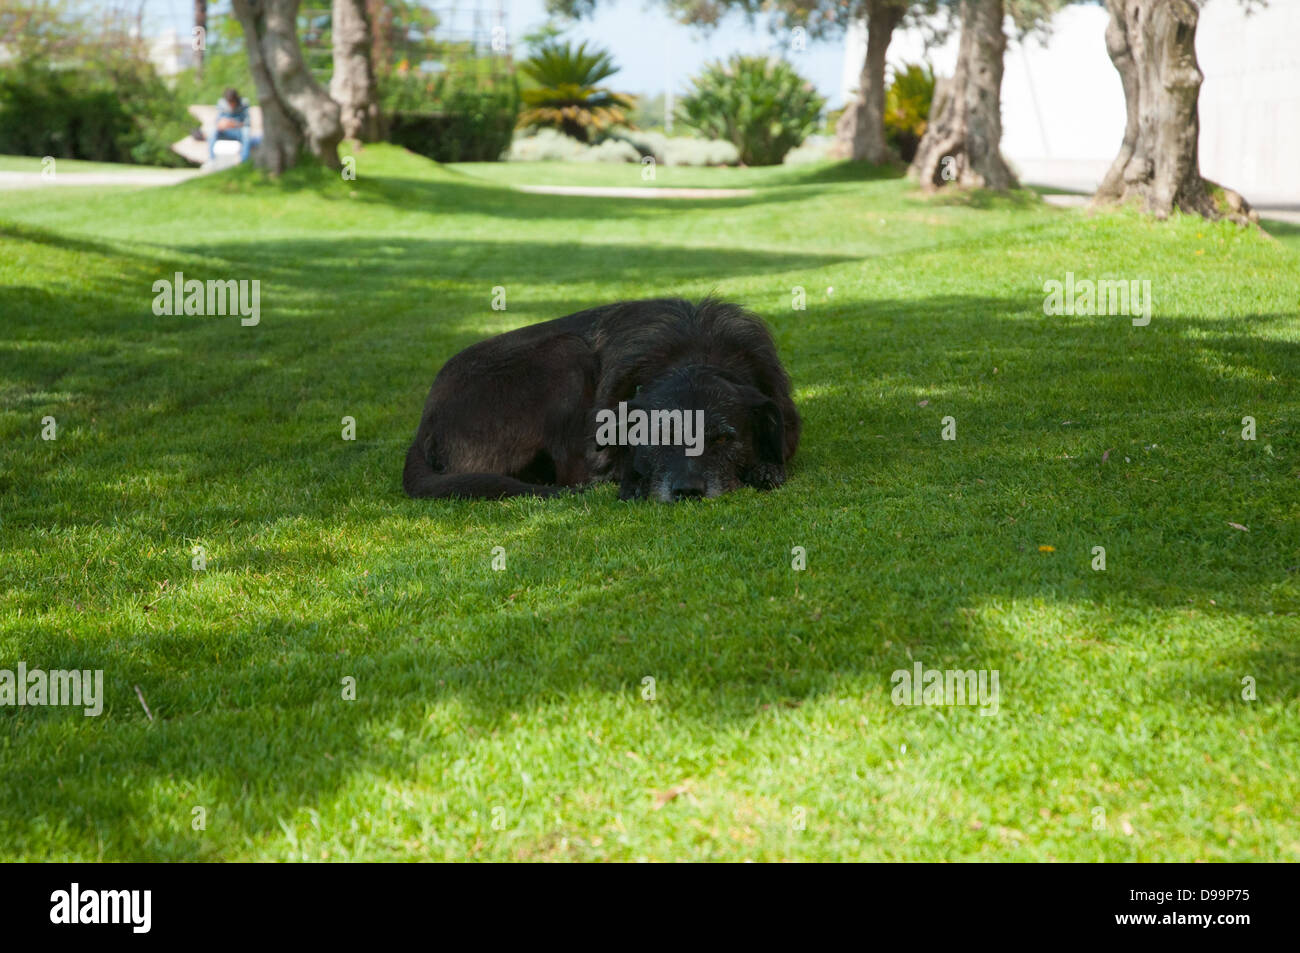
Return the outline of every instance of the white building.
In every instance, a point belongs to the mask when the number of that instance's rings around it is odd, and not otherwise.
[[[169,77],[194,66],[196,62],[191,35],[187,33],[183,34],[171,27],[148,40],[148,56],[160,76]]]
[[[1283,164],[1300,153],[1300,0],[1271,0],[1269,6],[1247,16],[1238,0],[1211,0],[1201,12],[1196,39],[1198,62],[1205,78],[1199,95],[1201,174],[1242,193],[1252,204],[1300,204],[1300,178]],[[1003,153],[1028,183],[1046,183],[1088,191],[1094,189],[1118,151],[1126,119],[1122,85],[1105,49],[1104,33],[1109,16],[1101,6],[1069,6],[1055,18],[1046,46],[1032,38],[1007,44],[1002,91]],[[919,32],[899,30],[895,35],[887,58],[892,66],[928,59],[940,75],[951,75],[956,58],[957,38],[927,53]],[[865,27],[850,29],[843,75],[845,92],[855,89],[865,50]]]

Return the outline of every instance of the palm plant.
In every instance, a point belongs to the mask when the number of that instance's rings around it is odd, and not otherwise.
[[[537,86],[520,91],[524,106],[517,123],[519,127],[552,127],[583,143],[590,143],[594,134],[613,126],[627,123],[627,110],[634,108],[636,102],[632,97],[612,91],[597,84],[618,72],[609,53],[599,48],[588,49],[586,41],[574,47],[571,43],[552,40],[541,45],[533,56],[521,63],[519,69]]]
[[[935,75],[928,66],[913,63],[894,70],[893,79],[886,92],[883,122],[887,138],[906,162],[911,162],[926,128],[935,88]]]

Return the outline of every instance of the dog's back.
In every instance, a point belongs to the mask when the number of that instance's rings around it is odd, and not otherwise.
[[[610,477],[610,454],[591,453],[591,422],[597,409],[612,408],[676,367],[708,364],[738,382],[753,386],[780,406],[783,419],[783,457],[793,456],[801,424],[790,395],[790,385],[766,326],[756,317],[737,306],[708,297],[697,305],[677,297],[613,303],[521,328],[472,345],[450,359],[439,372],[431,388],[416,436],[407,456],[402,482],[409,496],[498,498],[523,494],[548,495]]]

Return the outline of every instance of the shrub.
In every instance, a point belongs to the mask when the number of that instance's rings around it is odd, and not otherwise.
[[[498,161],[510,145],[518,111],[518,97],[513,85],[495,89],[470,86],[450,88],[446,80],[409,75],[395,77],[385,85],[381,101],[388,128],[387,140],[440,162]]]
[[[108,68],[51,69],[43,66],[29,65],[0,72],[0,153],[59,157],[95,161],[179,166],[185,162],[170,150],[171,143],[183,137],[193,124],[183,104],[147,63],[118,64]]]
[[[736,163],[738,156],[735,146],[727,142],[684,137],[667,137],[659,133],[640,131],[614,130],[597,146],[588,146],[553,130],[543,128],[530,135],[517,136],[511,145],[508,157],[511,161],[639,162],[643,156],[653,156],[658,164],[673,166],[723,165]]]
[[[733,144],[724,140],[679,136],[671,137],[659,132],[636,130],[614,134],[636,147],[640,154],[653,156],[658,164],[669,166],[710,166],[733,165],[739,161],[739,153]]]
[[[553,128],[583,143],[590,143],[596,135],[613,126],[627,123],[627,111],[635,106],[634,98],[597,85],[619,71],[609,53],[598,48],[588,50],[585,42],[575,47],[568,43],[552,40],[543,43],[534,55],[520,64],[519,70],[537,86],[523,89],[521,94],[525,108],[517,120],[520,128],[539,127]]]
[[[729,141],[737,148],[741,162],[747,165],[771,165],[781,163],[786,153],[801,143],[817,126],[825,101],[789,64],[781,60],[736,55],[725,63],[709,63],[692,82],[692,88],[679,104],[679,116],[682,122],[708,137]]]
[[[590,150],[590,147],[555,130],[547,128],[539,128],[532,135],[515,135],[506,158],[511,161],[576,161]]]
[[[642,158],[641,152],[629,142],[613,138],[608,138],[596,145],[587,147],[582,154],[575,157],[575,161],[584,162],[617,163],[639,163]]]
[[[927,65],[907,64],[903,70],[895,70],[885,96],[884,126],[886,138],[905,162],[911,162],[926,128],[936,82],[933,72]]]

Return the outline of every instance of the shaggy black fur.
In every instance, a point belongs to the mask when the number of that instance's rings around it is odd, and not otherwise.
[[[622,498],[647,497],[664,500],[716,495],[745,484],[765,489],[780,485],[799,441],[801,423],[770,333],[760,319],[735,305],[708,298],[696,305],[678,298],[614,303],[512,331],[467,347],[444,365],[432,385],[403,473],[403,486],[411,497],[499,498],[517,495],[552,495],[602,480],[619,479]],[[687,456],[681,446],[599,446],[595,414],[604,408],[616,411],[621,400],[633,408],[704,410],[706,447],[700,456]]]

